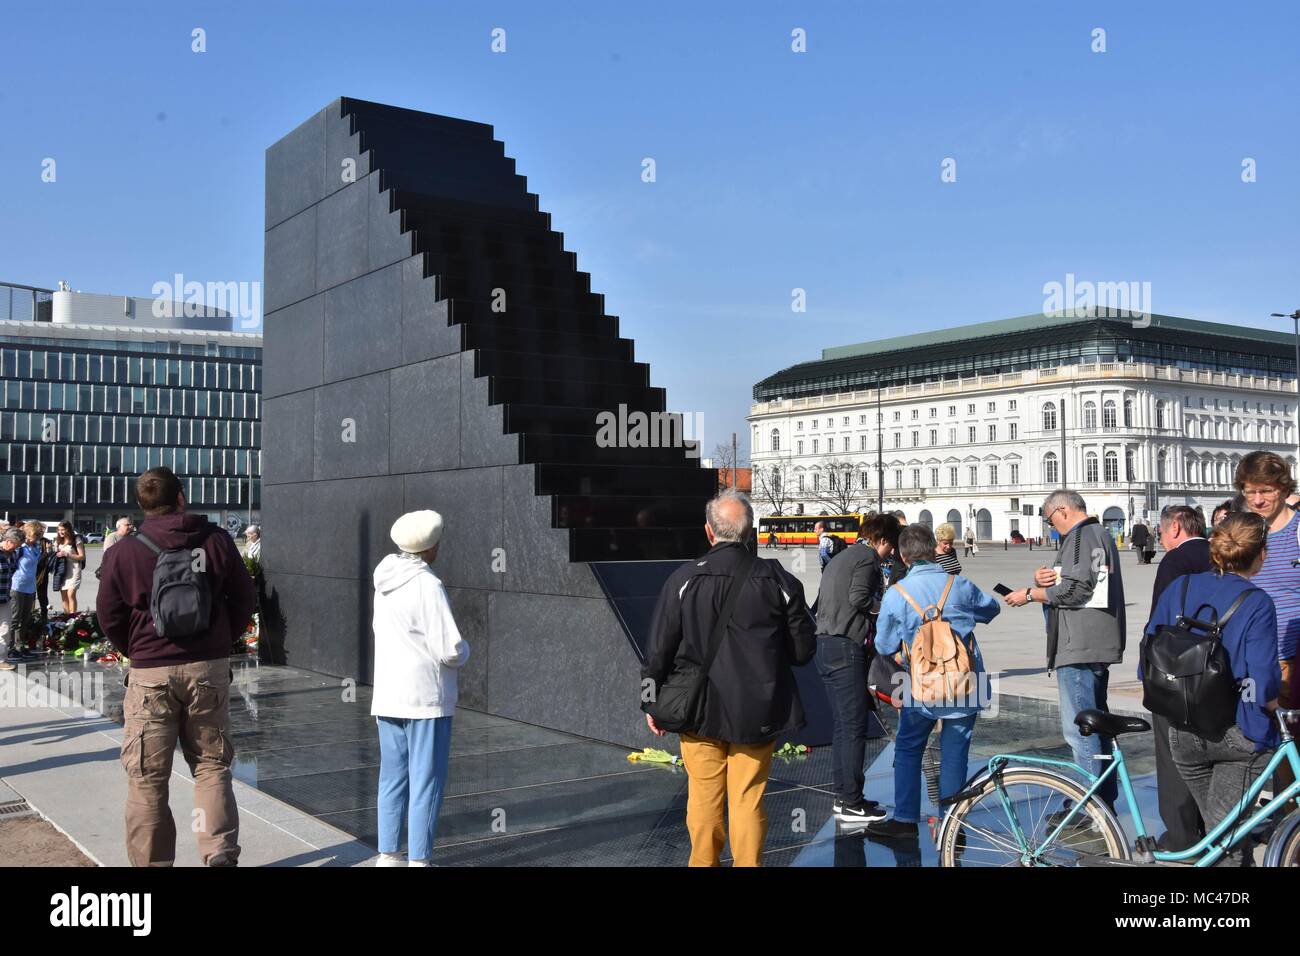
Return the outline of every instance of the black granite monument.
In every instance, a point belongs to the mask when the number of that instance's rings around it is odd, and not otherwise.
[[[370,681],[372,569],[391,548],[389,526],[404,511],[431,507],[445,515],[446,528],[436,567],[473,654],[459,681],[463,706],[595,738],[638,746],[650,743],[636,704],[640,644],[658,586],[677,564],[704,551],[703,507],[717,485],[716,471],[700,468],[696,444],[681,440],[681,417],[665,418],[665,399],[603,303],[487,125],[345,98],[335,101],[271,147],[266,158],[263,561],[276,625],[269,641],[289,664],[364,682]],[[642,413],[675,441],[597,442],[602,411],[616,417]]]

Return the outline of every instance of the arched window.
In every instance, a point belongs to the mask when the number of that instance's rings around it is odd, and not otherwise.
[[[1104,458],[1104,480],[1109,483],[1113,483],[1118,482],[1118,457],[1116,452],[1112,451],[1106,451]]]
[[[1133,427],[1133,419],[1134,405],[1132,399],[1126,399],[1124,403],[1124,427],[1129,428]]]
[[[780,498],[782,491],[782,476],[780,470],[774,466],[771,472],[771,481],[774,497]]]
[[[1098,480],[1098,455],[1094,452],[1088,452],[1085,458],[1085,481],[1089,483],[1096,483]]]
[[[1056,429],[1057,425],[1057,416],[1056,407],[1054,402],[1047,402],[1043,407],[1042,415],[1043,417],[1043,431],[1052,431]]]
[[[771,451],[776,452],[780,451],[780,440],[779,429],[772,429],[770,434],[771,442]]]
[[[1157,400],[1155,408],[1156,426],[1157,429],[1162,429],[1166,427],[1165,422],[1165,402],[1162,400]]]
[[[947,513],[947,523],[952,525],[956,536],[956,540],[961,540],[963,536],[962,525],[962,514],[959,510],[953,509]]]
[[[1095,402],[1091,401],[1087,401],[1084,405],[1083,414],[1083,427],[1086,429],[1095,429],[1097,426],[1097,410]]]
[[[1055,452],[1048,452],[1043,459],[1043,466],[1044,482],[1049,485],[1055,485],[1058,481],[1058,462]]]
[[[1117,408],[1116,403],[1112,400],[1106,400],[1103,406],[1103,427],[1109,429],[1113,429],[1117,427]]]
[[[933,526],[933,520],[931,512],[927,509],[923,509],[918,516],[917,523],[931,529]]]

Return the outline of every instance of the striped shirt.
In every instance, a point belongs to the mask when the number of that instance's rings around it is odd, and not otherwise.
[[[953,548],[936,554],[936,561],[943,570],[951,575],[960,575],[962,568]]]
[[[1260,587],[1273,599],[1276,608],[1278,636],[1278,659],[1288,661],[1296,656],[1298,640],[1300,636],[1300,567],[1293,566],[1292,562],[1300,558],[1300,544],[1297,540],[1297,533],[1300,528],[1300,512],[1293,515],[1285,527],[1268,535],[1266,559],[1259,573],[1251,579],[1251,584]]]

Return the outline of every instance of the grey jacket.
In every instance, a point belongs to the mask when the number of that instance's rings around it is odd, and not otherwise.
[[[1125,645],[1125,604],[1119,556],[1112,535],[1094,518],[1087,518],[1070,530],[1062,539],[1055,563],[1062,569],[1060,582],[1046,589],[1047,607],[1047,665],[1049,670],[1065,665],[1095,663],[1117,663],[1122,661]],[[1108,568],[1108,591],[1105,609],[1085,607],[1092,600],[1102,566]]]
[[[871,627],[882,587],[883,578],[877,554],[874,548],[865,543],[855,543],[834,557],[826,566],[822,575],[817,602],[817,634],[842,635],[862,645],[871,635]]]

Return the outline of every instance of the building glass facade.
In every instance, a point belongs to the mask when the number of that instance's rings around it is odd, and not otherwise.
[[[261,382],[260,335],[158,331],[148,338],[28,322],[0,322],[0,501],[12,517],[53,520],[75,514],[82,529],[103,525],[105,516],[135,513],[134,478],[149,467],[168,466],[181,478],[190,509],[213,517],[260,508]]]

